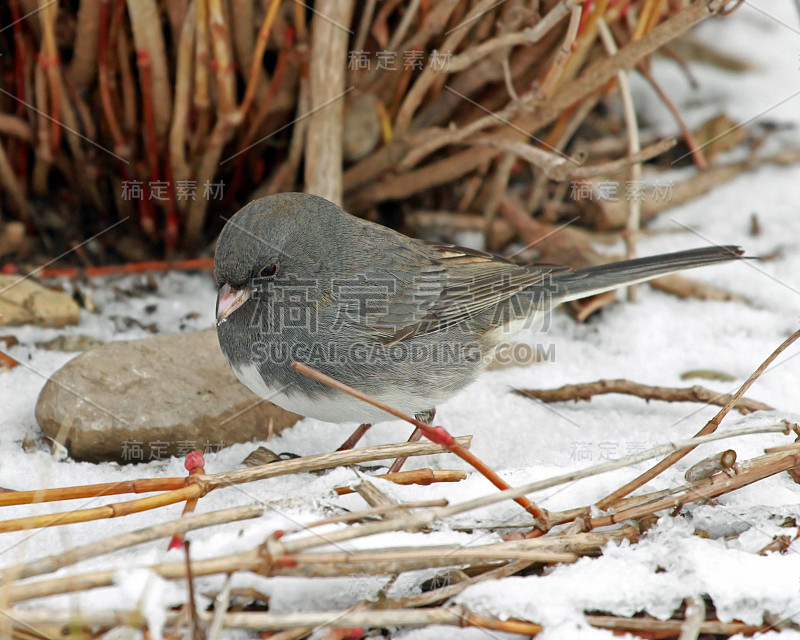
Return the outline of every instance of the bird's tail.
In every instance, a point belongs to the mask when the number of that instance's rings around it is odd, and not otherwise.
[[[557,302],[564,302],[593,295],[621,287],[639,283],[686,269],[715,264],[741,258],[745,252],[739,246],[715,246],[622,261],[567,272],[555,273],[551,276]]]

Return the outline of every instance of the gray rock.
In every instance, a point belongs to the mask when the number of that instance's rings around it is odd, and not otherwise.
[[[214,451],[231,444],[265,439],[296,422],[300,417],[259,398],[236,379],[218,345],[216,332],[212,329],[193,333],[161,336],[132,341],[109,343],[78,356],[56,372],[45,385],[38,399],[35,412],[37,422],[46,435],[64,445],[72,457],[80,460],[134,462],[186,455],[190,450]]]

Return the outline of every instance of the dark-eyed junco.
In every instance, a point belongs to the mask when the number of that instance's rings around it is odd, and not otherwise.
[[[408,414],[424,414],[468,386],[481,372],[495,348],[557,304],[686,269],[736,259],[744,253],[736,246],[715,246],[573,270],[555,265],[519,265],[499,256],[447,244],[420,241],[353,216],[323,198],[301,193],[285,193],[254,200],[233,216],[220,234],[215,255],[215,276],[218,287],[217,326],[220,345],[237,377],[255,393],[286,409],[324,421],[373,423],[391,419],[383,411],[294,371],[289,365],[293,360],[305,363]]]

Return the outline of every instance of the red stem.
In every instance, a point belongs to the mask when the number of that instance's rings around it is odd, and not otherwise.
[[[198,451],[192,451],[187,455],[184,466],[189,471],[189,478],[196,475],[205,473],[204,468],[205,461],[203,455]],[[185,533],[180,533],[173,536],[169,544],[168,549],[180,548],[184,543]],[[198,501],[197,497],[187,500],[182,515],[187,515],[195,510]]]
[[[152,85],[152,66],[147,50],[141,49],[137,53],[137,62],[140,72],[144,121],[145,125],[144,129],[145,147],[151,182],[159,182],[159,171],[158,154],[153,104]],[[140,207],[143,216],[141,221],[143,228],[148,235],[154,236],[156,232],[153,208],[150,204],[149,193],[147,198],[143,198],[142,202],[148,205]]]
[[[26,108],[24,104],[26,100],[24,71],[26,56],[19,9],[18,0],[10,0],[10,6],[13,28],[15,52],[14,67],[15,89],[18,100],[16,106],[16,113],[19,118],[26,119]],[[22,185],[27,185],[28,167],[28,146],[23,140],[19,140],[14,142],[17,146],[17,159],[16,167],[18,176]],[[28,221],[30,233],[34,231],[32,221]]]
[[[98,78],[100,90],[102,110],[108,124],[110,132],[115,143],[115,151],[119,154],[125,146],[125,138],[116,115],[111,99],[109,80],[109,43],[110,15],[109,0],[101,0],[100,11],[100,24],[98,38]]]
[[[583,6],[578,30],[576,35],[576,39],[582,34],[584,30],[592,10],[594,4],[594,0],[587,0]]]
[[[65,278],[90,277],[100,277],[141,273],[154,271],[158,272],[174,270],[210,270],[213,266],[213,258],[198,258],[194,259],[171,261],[155,261],[81,268],[73,268],[75,267],[42,269],[28,274],[40,278],[48,278],[61,277]],[[9,263],[0,268],[0,273],[11,275],[21,273],[15,265]]]
[[[402,412],[319,371],[307,365],[297,362],[293,362],[289,365],[296,371],[346,393],[414,425],[429,439],[433,442],[445,446],[453,453],[467,462],[485,477],[501,491],[512,488],[495,471],[471,452],[459,444],[445,428],[440,426],[433,427]],[[524,496],[520,496],[514,500],[536,519],[544,519],[544,511]]]
[[[171,255],[177,246],[179,238],[179,222],[175,204],[175,190],[174,177],[170,160],[169,154],[166,154],[165,161],[165,169],[167,184],[167,199],[164,203],[166,217],[165,236],[165,241],[167,256]]]

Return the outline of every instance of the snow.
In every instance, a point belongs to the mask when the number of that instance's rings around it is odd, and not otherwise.
[[[436,421],[455,434],[474,434],[472,449],[513,485],[545,478],[694,434],[717,410],[709,406],[652,402],[615,395],[594,398],[591,403],[543,405],[508,392],[514,388],[545,387],[619,377],[651,384],[680,387],[696,382],[722,392],[732,392],[797,325],[800,308],[800,219],[796,197],[800,167],[764,166],[662,215],[649,227],[663,232],[642,238],[638,250],[644,256],[713,243],[741,244],[751,256],[782,250],[777,258],[695,270],[690,276],[747,298],[751,304],[683,300],[640,286],[637,302],[613,305],[582,325],[560,312],[552,314],[547,332],[528,331],[515,340],[553,350],[554,361],[487,373],[470,388],[440,407]],[[689,505],[678,518],[663,517],[637,544],[607,544],[601,556],[554,568],[541,576],[513,577],[469,587],[455,601],[481,614],[532,620],[546,625],[542,638],[612,638],[612,632],[589,628],[582,613],[595,610],[625,616],[641,611],[666,620],[688,595],[710,595],[720,620],[761,623],[765,613],[800,623],[800,548],[796,542],[784,554],[757,555],[776,535],[793,535],[796,530],[779,526],[786,517],[800,517],[798,487],[785,472],[723,497],[716,506]],[[27,453],[21,445],[41,435],[34,419],[35,400],[46,378],[75,355],[43,350],[33,344],[67,332],[107,340],[126,340],[150,335],[146,328],[124,328],[119,317],[134,317],[164,333],[212,327],[215,290],[209,276],[177,273],[157,277],[158,290],[138,297],[115,296],[112,285],[125,290],[145,280],[139,276],[95,282],[94,292],[101,314],[82,313],[81,325],[63,330],[22,327],[4,330],[20,339],[9,353],[23,364],[0,376],[0,487],[23,489],[183,475],[182,460],[160,460],[134,466],[77,463],[39,448]],[[770,137],[767,151],[800,143],[798,17],[791,3],[747,2],[730,17],[703,22],[695,37],[756,64],[754,72],[731,74],[695,63],[690,67],[701,85],[693,90],[673,61],[654,59],[653,72],[694,127],[722,108],[736,122],[767,120],[793,124]],[[300,474],[215,491],[199,501],[198,513],[261,501],[274,505],[262,518],[191,532],[192,556],[198,559],[254,548],[276,529],[296,530],[336,509],[366,507],[357,495],[337,497],[331,489],[357,479],[349,468],[318,475]],[[157,638],[168,607],[186,602],[186,583],[165,581],[141,566],[183,558],[161,540],[79,563],[57,575],[112,568],[117,570],[114,587],[27,602],[20,607],[84,609],[133,608],[143,612]],[[375,596],[386,585],[385,577],[357,576],[351,579],[266,578],[235,573],[233,587],[254,587],[271,597],[271,612],[341,608]],[[0,536],[0,564],[4,567],[156,523],[176,519],[182,504],[134,516]],[[776,408],[771,414],[728,415],[722,429],[800,419],[800,395],[797,390],[800,347],[793,345],[746,394]],[[503,503],[438,524],[434,532],[384,534],[344,544],[342,548],[443,544],[483,544],[500,540],[495,533],[454,531],[456,525],[520,519],[519,507]],[[650,465],[643,464],[552,489],[533,497],[551,511],[593,503]],[[356,425],[333,425],[307,419],[265,444],[273,450],[315,455],[336,448]],[[726,446],[736,449],[740,460],[762,454],[765,447],[788,443],[786,436],[759,434],[701,447],[647,486],[653,490],[679,485],[686,468]],[[486,480],[471,473],[464,482],[423,487],[378,483],[387,494],[403,502],[446,497],[452,504],[495,491]],[[642,79],[632,76],[634,100],[654,130],[665,136],[677,132],[672,118]],[[406,639],[513,637],[483,630],[433,627],[398,631],[394,637]],[[3,519],[106,504],[121,498],[105,498],[2,509]],[[206,456],[208,473],[236,468],[256,444],[237,444]],[[402,441],[411,427],[396,421],[377,425],[366,435],[363,446]],[[390,597],[419,593],[421,583],[437,571],[406,573],[388,589]],[[709,368],[733,375],[734,382],[682,381],[681,372]],[[450,455],[411,459],[406,467],[466,468]],[[223,576],[196,579],[198,606],[222,586]],[[759,215],[761,235],[749,234],[752,213]],[[787,629],[761,637],[800,637]],[[597,249],[622,253],[621,245]]]

